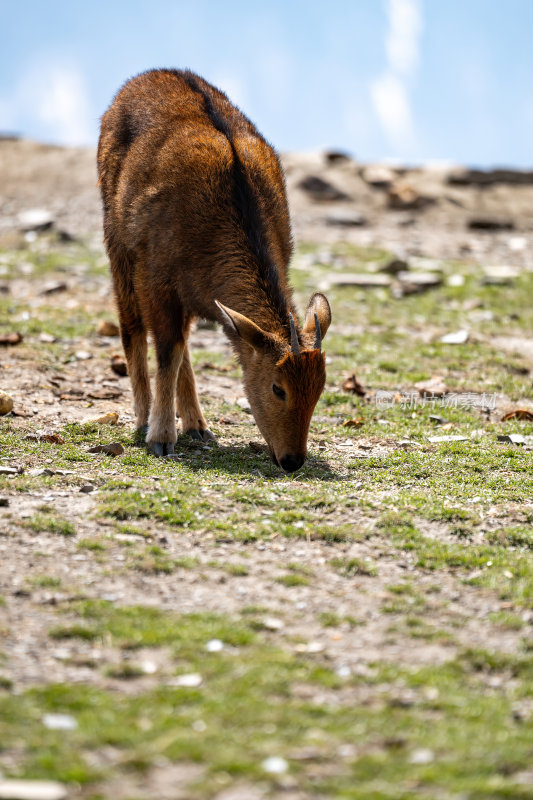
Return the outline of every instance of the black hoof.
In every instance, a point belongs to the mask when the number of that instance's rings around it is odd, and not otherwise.
[[[205,442],[216,442],[216,438],[209,429],[200,430],[198,429],[189,429],[185,434],[194,440]]]
[[[174,444],[170,442],[152,442],[147,445],[148,451],[157,457],[162,457],[174,454]]]

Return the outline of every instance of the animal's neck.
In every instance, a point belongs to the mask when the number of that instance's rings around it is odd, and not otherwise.
[[[231,275],[230,279],[225,282],[217,298],[224,304],[247,317],[257,324],[261,329],[276,336],[285,341],[290,341],[289,314],[292,313],[297,325],[297,316],[292,302],[291,291],[284,274],[283,278],[271,265],[269,269],[258,269],[255,265],[245,264],[232,267],[226,274]]]

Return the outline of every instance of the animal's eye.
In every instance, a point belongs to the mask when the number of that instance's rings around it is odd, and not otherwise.
[[[279,397],[280,399],[284,400],[286,397],[286,392],[279,386],[275,384],[273,384],[272,389],[275,395]]]

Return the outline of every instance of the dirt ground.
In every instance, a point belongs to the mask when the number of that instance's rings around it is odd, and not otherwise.
[[[347,436],[319,406],[311,440],[313,457],[333,471],[336,491],[343,490],[342,510],[329,507],[327,521],[332,528],[351,525],[358,535],[335,543],[316,536],[304,513],[302,525],[307,535],[246,537],[246,529],[268,524],[274,510],[252,504],[248,516],[232,516],[234,531],[225,537],[212,522],[238,513],[230,492],[247,491],[256,478],[289,509],[291,493],[308,491],[308,477],[297,475],[290,480],[255,466],[249,442],[261,439],[244,402],[239,372],[233,366],[231,350],[221,331],[200,325],[192,337],[199,394],[222,451],[236,452],[246,466],[212,474],[206,485],[199,478],[198,493],[212,506],[205,524],[177,529],[155,513],[122,528],[101,510],[128,478],[128,462],[88,454],[82,443],[83,463],[57,461],[61,445],[38,448],[38,438],[111,411],[119,413],[118,439],[125,442],[134,424],[129,379],[111,371],[110,356],[122,353],[119,338],[96,333],[98,319],[115,319],[102,239],[93,150],[55,148],[24,141],[0,141],[0,287],[15,309],[5,329],[30,326],[22,344],[0,349],[0,387],[13,397],[15,415],[2,418],[15,449],[3,448],[0,465],[23,468],[22,476],[0,475],[0,492],[6,503],[0,510],[0,572],[2,676],[16,694],[49,682],[91,685],[127,694],[144,692],[173,677],[173,663],[166,648],[144,646],[134,657],[146,670],[129,682],[102,668],[122,663],[123,654],[114,642],[52,639],[49,632],[78,599],[103,599],[118,605],[155,607],[173,613],[211,612],[239,617],[247,608],[260,608],[266,637],[289,652],[315,654],[337,675],[371,676],[376,662],[410,668],[443,665],[468,648],[516,656],[533,627],[533,610],[504,601],[496,589],[465,581],[465,572],[421,569],[416,550],[398,548],[385,539],[374,539],[375,513],[360,501],[365,475],[354,475],[351,465],[356,459],[379,459],[415,447],[384,430],[380,436],[363,428]],[[287,154],[284,158],[296,243],[332,255],[338,245],[387,251],[398,257],[503,266],[522,274],[533,270],[533,184],[518,185],[515,173],[488,186],[457,168],[396,169],[385,165],[362,165],[339,154]],[[391,615],[383,612],[393,587],[408,583],[424,598],[424,622],[443,636],[414,638],[391,630]],[[525,335],[501,329],[491,344],[503,359],[521,358],[525,375],[533,365],[533,348]],[[170,781],[174,788],[113,783],[113,796],[188,797],[177,783],[197,779],[195,771]],[[132,554],[147,543],[161,548],[169,562],[185,565],[168,571],[129,568]],[[493,514],[487,505],[483,534],[474,532],[468,541],[479,544],[488,530],[501,528],[506,515],[517,519],[532,506],[530,502],[500,504]],[[171,467],[152,460],[142,464],[141,492],[148,486],[170,485]],[[356,302],[352,314],[333,311],[332,335],[348,341],[358,336]],[[52,514],[75,524],[75,536],[59,535],[31,524],[39,514]],[[22,211],[44,207],[54,221],[46,232],[23,231]],[[419,528],[425,539],[446,543],[456,541],[446,522],[420,519]],[[179,438],[177,452],[190,468],[211,457],[212,448],[202,449]],[[222,800],[259,797],[251,783],[216,795]],[[503,388],[497,409],[529,403],[532,396],[513,397]],[[521,618],[516,627],[495,625],[491,618],[510,609]],[[28,250],[45,260],[65,256],[69,265],[38,267],[27,256]],[[1,769],[16,771],[19,762],[15,747],[0,755]],[[337,387],[346,375],[343,363],[333,360],[329,381]],[[294,784],[278,794],[294,800],[315,795]],[[359,565],[349,580],[331,563],[334,558]],[[80,241],[91,255],[93,265],[75,262]],[[105,539],[105,558],[80,544]],[[431,338],[431,319],[418,327],[419,342]],[[313,703],[330,702],[330,689],[315,690]],[[300,579],[288,591],[287,564]],[[409,703],[409,689],[397,689],[398,703]],[[374,498],[394,497],[385,482]],[[305,269],[305,253],[299,253],[295,270]],[[330,626],[323,621],[328,614],[340,621]],[[108,427],[102,440],[116,437]]]

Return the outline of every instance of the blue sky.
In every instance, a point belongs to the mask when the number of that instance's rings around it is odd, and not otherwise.
[[[533,167],[533,0],[327,0],[247,0],[173,0],[68,0],[3,0],[0,21],[0,131],[14,131],[41,141],[74,144],[95,144],[98,133],[98,120],[120,85],[130,76],[155,66],[189,67],[224,89],[279,150],[304,150],[331,147],[347,150],[363,161],[391,159],[407,162],[446,160],[484,166],[499,164]]]

